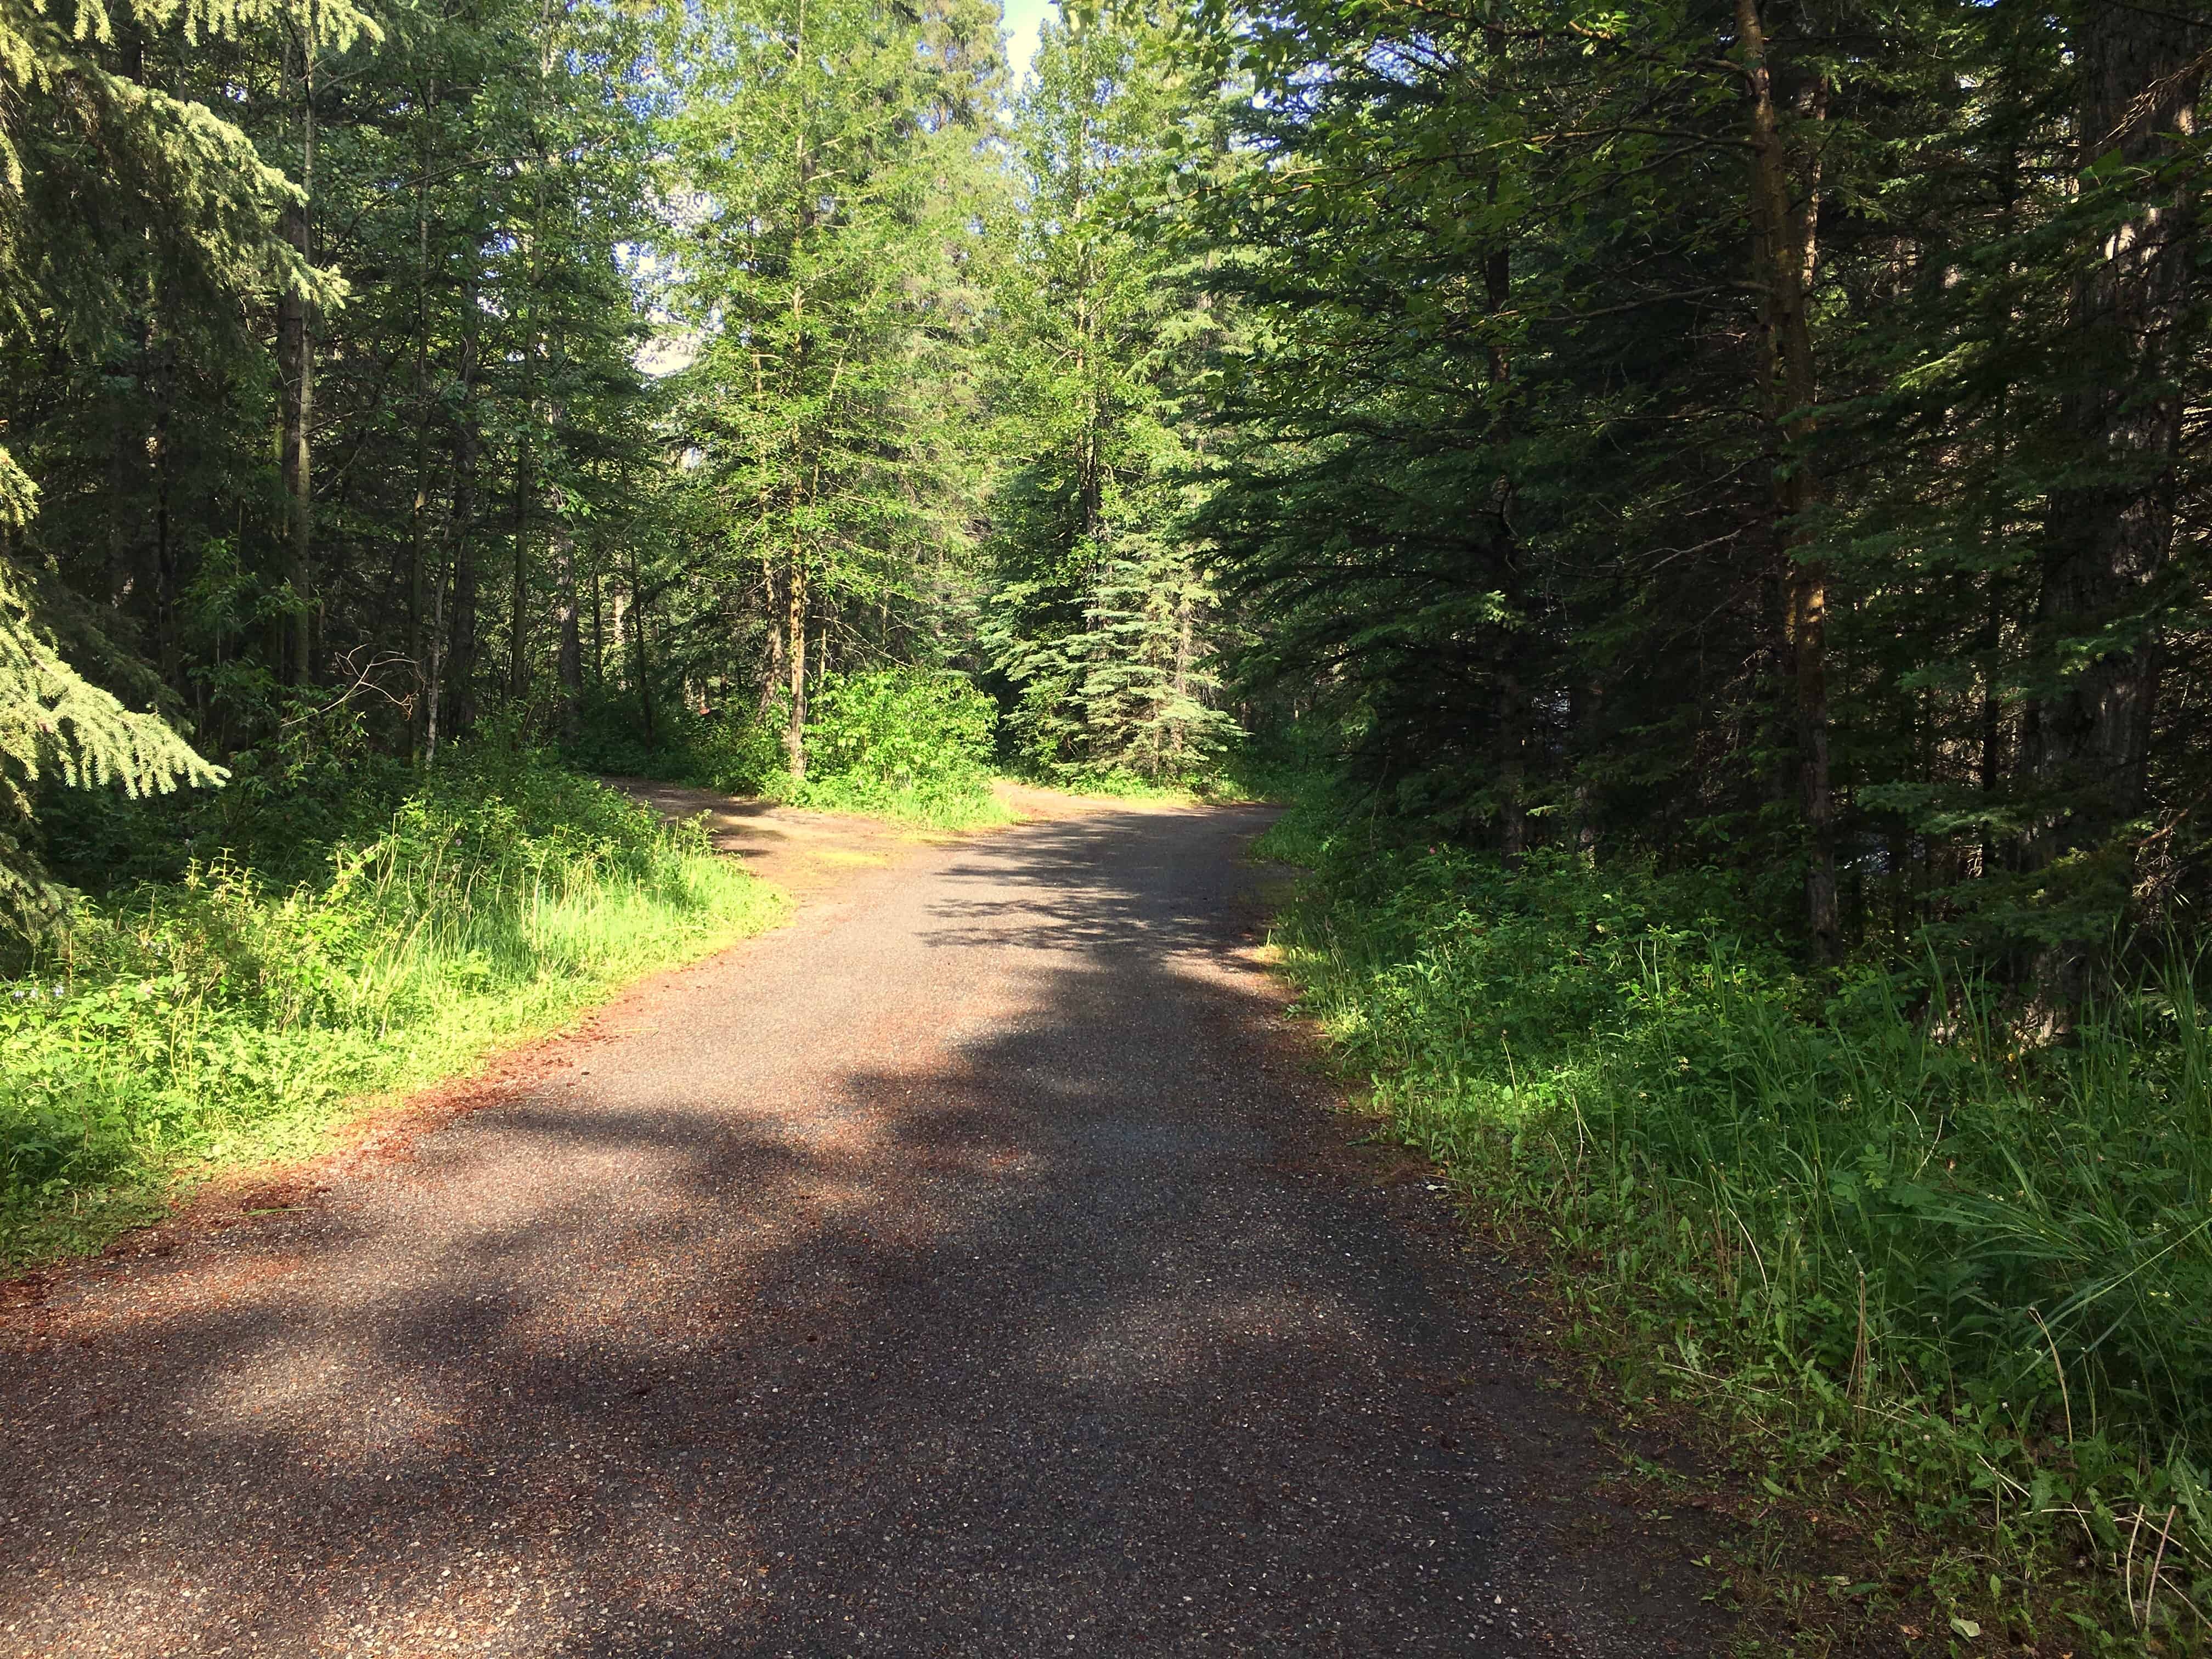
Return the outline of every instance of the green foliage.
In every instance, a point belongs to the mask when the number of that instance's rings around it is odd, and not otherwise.
[[[284,290],[331,302],[343,287],[310,265],[279,228],[295,192],[279,168],[269,164],[221,95],[148,74],[148,56],[285,34],[314,53],[381,39],[380,26],[346,0],[301,8],[279,0],[240,3],[84,3],[64,9],[7,0],[0,8],[0,352],[14,358],[32,338],[76,354],[107,348],[144,306],[148,282],[221,314]],[[223,778],[161,714],[131,709],[64,659],[22,580],[25,538],[35,537],[42,488],[23,465],[9,422],[0,417],[0,926],[21,938],[53,922],[61,902],[22,829],[35,787],[49,775],[72,789],[115,786],[132,799]]]
[[[824,679],[810,711],[809,751],[821,775],[895,791],[919,787],[973,787],[987,779],[995,738],[996,710],[965,676],[954,673],[885,670]]]
[[[1981,981],[1928,964],[1860,969],[1826,988],[1802,975],[1723,872],[1607,866],[1537,853],[1516,869],[1446,846],[1395,848],[1294,813],[1261,848],[1320,864],[1323,877],[1281,933],[1306,1000],[1406,1135],[1546,1239],[1577,1316],[1628,1331],[1640,1391],[1705,1392],[1792,1427],[1789,1470],[1811,1476],[1837,1461],[1950,1528],[2004,1517],[2015,1568],[2077,1548],[2084,1530],[2109,1555],[2135,1508],[2180,1505],[2191,1556],[2176,1581],[2202,1603],[2212,1535],[2212,1335],[2194,1311],[2212,1304],[2212,1140],[2203,1118],[2212,1085],[2212,1024],[2186,971],[2136,987],[2086,1018],[2073,1047],[2023,1053]]]
[[[945,663],[966,643],[945,628],[961,609],[973,530],[973,402],[969,360],[981,319],[974,267],[987,256],[976,225],[993,190],[984,156],[1001,69],[992,9],[984,0],[940,0],[911,10],[872,0],[715,0],[689,13],[683,46],[686,96],[664,130],[694,218],[666,240],[671,300],[695,335],[696,356],[671,382],[685,459],[676,505],[693,538],[701,592],[743,592],[746,622],[738,636],[713,612],[700,665],[756,693],[782,687],[789,742],[804,747],[809,687],[837,640],[838,666],[860,670],[878,660]]]
[[[689,751],[696,780],[708,787],[734,794],[758,794],[769,792],[787,776],[780,731],[772,720],[725,718],[698,720],[690,741]]]
[[[1608,9],[1534,0],[1454,15],[1400,1],[1293,3],[1200,6],[1187,53],[1253,80],[1234,106],[1239,166],[1188,156],[1170,244],[1209,258],[1240,329],[1195,368],[1215,416],[1193,533],[1211,546],[1207,574],[1240,624],[1231,683],[1304,696],[1357,731],[1349,763],[1394,808],[1470,844],[1589,846],[1796,878],[1801,894],[1769,919],[1894,949],[1921,924],[1969,912],[2008,975],[2188,906],[2209,864],[2192,847],[2209,757],[2195,708],[2207,660],[2205,539],[2191,526],[2206,455],[2180,414],[2203,401],[2207,313],[2180,249],[2207,140],[2177,109],[2198,96],[2205,68],[2191,19],[2106,4],[2034,12],[1913,3],[1873,11],[1635,4]],[[1772,126],[1755,134],[1743,20],[1763,18]],[[1807,294],[1790,303],[1761,262],[1790,237]],[[1772,160],[1788,222],[1768,227],[1748,155]],[[1832,866],[1841,915],[1814,921],[1808,902]],[[1824,630],[1790,620],[1817,590]]]
[[[1080,594],[1081,622],[1065,627],[1037,627],[1033,611],[1044,584],[1011,581],[994,596],[1001,614],[984,632],[998,672],[1014,693],[1006,720],[1012,751],[1026,771],[1068,787],[1091,787],[1101,781],[1125,775],[1154,787],[1193,784],[1216,775],[1224,757],[1245,735],[1232,714],[1209,702],[1219,682],[1206,656],[1205,632],[1214,599],[1187,553],[1114,525],[1126,501],[1117,495],[1102,531],[1121,550],[1095,568]]]
[[[659,715],[652,741],[646,738],[627,700],[586,699],[574,739],[562,746],[563,759],[583,770],[605,775],[641,777],[709,788],[736,795],[756,795],[769,792],[784,774],[786,763],[775,707],[765,718],[751,719],[733,711],[706,715],[684,708]]]
[[[74,790],[112,788],[131,800],[173,792],[180,785],[220,784],[226,774],[204,759],[158,714],[128,710],[115,696],[78,675],[40,633],[0,574],[0,927],[20,937],[35,935],[58,920],[64,902],[22,833],[38,787],[49,781]]]
[[[91,894],[108,896],[139,884],[181,881],[191,864],[224,860],[249,867],[264,881],[281,889],[322,879],[333,846],[378,838],[404,801],[422,786],[416,768],[375,746],[357,708],[343,705],[327,714],[303,699],[284,699],[282,737],[234,756],[224,789],[136,796],[116,785],[75,789],[51,778],[34,802],[42,854],[59,879]]]
[[[645,17],[594,0],[485,0],[367,16],[349,4],[247,4],[37,7],[36,40],[66,38],[68,62],[1,98],[22,163],[20,195],[0,188],[0,270],[18,252],[0,320],[0,417],[17,470],[0,461],[0,495],[15,502],[0,551],[39,578],[38,617],[88,678],[186,726],[197,747],[220,760],[288,735],[302,703],[351,702],[369,712],[378,751],[428,754],[496,702],[541,734],[585,681],[623,663],[636,547],[658,532],[646,380],[634,362],[643,289],[618,253],[642,238],[651,105],[638,91]],[[273,465],[270,438],[313,392],[304,543],[293,539],[298,480]],[[317,467],[344,455],[343,487]]]
[[[805,785],[786,793],[799,804],[888,814],[944,827],[994,821],[1002,817],[990,800],[990,761],[995,744],[996,708],[964,676],[951,672],[885,670],[826,678],[811,706],[808,727],[809,774]]]
[[[13,1261],[88,1239],[138,1214],[170,1179],[219,1164],[307,1151],[361,1094],[418,1085],[466,1066],[490,1048],[547,1030],[629,978],[704,952],[775,919],[779,901],[737,867],[621,795],[531,757],[486,747],[453,759],[392,812],[380,830],[328,845],[319,879],[287,888],[228,855],[194,866],[182,883],[139,888],[79,913],[67,945],[9,984],[0,1005],[0,1260]]]
[[[1016,113],[1012,160],[1018,214],[1006,229],[1012,255],[998,277],[1004,325],[992,342],[990,387],[1006,468],[992,501],[994,585],[981,641],[1002,688],[1009,752],[1021,769],[1055,783],[1085,788],[1126,775],[1154,787],[1186,785],[1211,775],[1243,733],[1222,702],[1212,657],[1228,628],[1188,531],[1191,423],[1182,407],[1188,360],[1220,326],[1201,282],[1139,234],[1135,221],[1164,188],[1176,142],[1215,118],[1199,85],[1182,74],[1163,30],[1133,14],[1111,12],[1044,24],[1032,79]]]
[[[999,713],[965,675],[944,670],[885,669],[822,678],[811,700],[806,730],[809,773],[803,785],[791,780],[781,740],[788,704],[776,697],[760,715],[684,714],[660,720],[658,744],[646,745],[619,711],[586,721],[583,734],[567,753],[571,761],[593,770],[686,783],[739,795],[763,795],[806,806],[884,815],[944,829],[1005,821],[989,791]]]
[[[307,6],[281,0],[179,4],[165,0],[127,0],[113,8],[91,0],[67,7],[9,0],[0,7],[0,78],[10,118],[0,130],[0,331],[57,320],[76,341],[99,337],[128,307],[118,244],[158,234],[175,279],[202,298],[263,293],[293,283],[332,299],[337,294],[277,233],[278,212],[292,193],[283,173],[260,156],[228,100],[161,87],[145,73],[146,48],[200,48],[294,33],[316,50],[340,50],[383,34],[378,23],[345,0]],[[0,446],[0,523],[9,495],[8,449]],[[109,51],[121,42],[140,49],[133,74]],[[97,198],[105,211],[87,214],[87,198]]]

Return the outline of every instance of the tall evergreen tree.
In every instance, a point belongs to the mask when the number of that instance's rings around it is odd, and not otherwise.
[[[1110,13],[1042,25],[1032,78],[1015,112],[1014,179],[992,356],[1001,479],[993,503],[994,586],[985,641],[1012,696],[1010,733],[1028,765],[1066,775],[1126,771],[1154,780],[1201,771],[1237,731],[1218,702],[1216,605],[1189,536],[1188,373],[1220,325],[1203,283],[1140,228],[1140,215],[1159,209],[1171,155],[1196,138],[1214,111],[1210,88],[1180,73],[1164,31],[1133,16]]]
[[[284,230],[302,198],[197,78],[176,72],[203,43],[230,48],[276,37],[311,55],[374,37],[374,25],[351,5],[182,8],[162,5],[33,7],[11,3],[0,11],[0,317],[9,361],[27,367],[43,349],[82,362],[117,363],[140,388],[168,373],[179,334],[228,334],[224,312],[273,293],[283,306],[303,307],[333,290]],[[51,623],[64,617],[101,657],[121,661],[120,645],[85,611],[33,589],[43,552],[33,533],[41,489],[9,446],[0,444],[0,763],[7,811],[18,825],[31,810],[30,788],[46,775],[74,787],[113,781],[133,795],[220,777],[158,713],[132,711],[109,691],[87,681],[57,649]],[[52,908],[52,891],[19,833],[0,835],[0,898],[21,925]],[[170,458],[162,420],[137,446],[124,418],[112,417],[108,480],[112,494],[128,488],[140,453],[165,487]],[[118,532],[106,538],[110,595],[130,580],[128,544]],[[173,572],[156,572],[173,605]]]
[[[681,376],[679,427],[698,486],[714,499],[713,542],[700,556],[756,573],[772,620],[762,672],[763,706],[781,691],[787,764],[804,780],[809,686],[858,611],[884,617],[918,595],[917,582],[966,537],[957,484],[946,465],[944,353],[974,325],[966,277],[992,91],[1000,71],[994,15],[980,0],[935,0],[917,15],[871,0],[797,5],[777,0],[735,0],[704,12],[704,33],[684,53],[694,71],[674,130],[678,185],[690,221],[679,252],[685,311],[702,337],[697,361]]]

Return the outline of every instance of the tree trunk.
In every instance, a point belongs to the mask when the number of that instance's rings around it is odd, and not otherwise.
[[[792,445],[792,475],[787,493],[793,517],[785,593],[784,656],[789,703],[784,742],[788,775],[796,782],[804,782],[807,772],[805,744],[806,677],[805,628],[808,599],[805,556],[805,516],[810,500],[804,486],[808,457],[803,434]],[[817,219],[812,187],[813,165],[803,125],[794,135],[794,159],[798,188],[798,246],[809,244]],[[791,392],[804,396],[808,359],[804,288],[795,282],[792,289],[791,343],[786,373]],[[804,13],[793,46],[795,58],[804,52]]]
[[[1497,767],[1499,848],[1505,860],[1516,864],[1527,849],[1528,824],[1525,774],[1527,706],[1518,668],[1513,659],[1520,647],[1513,634],[1502,632],[1497,647],[1493,750]],[[1510,298],[1510,250],[1502,242],[1485,254],[1482,270],[1486,312],[1493,319],[1502,314]],[[1512,481],[1503,465],[1504,445],[1500,445],[1501,471],[1493,492],[1497,555],[1502,570],[1514,567],[1511,512]],[[1510,365],[1502,342],[1493,336],[1488,345],[1488,375],[1492,388],[1501,390],[1510,382]],[[1499,170],[1493,167],[1487,184],[1486,200],[1494,205],[1499,187]]]
[[[763,605],[769,618],[765,639],[766,654],[755,718],[764,725],[771,709],[775,694],[785,680],[784,655],[784,626],[778,616],[778,595],[775,571],[769,557],[763,556]]]
[[[1601,685],[1578,681],[1570,690],[1569,718],[1579,752],[1573,791],[1575,847],[1584,865],[1594,865],[1599,837],[1601,802],[1589,769],[1588,757],[1601,749],[1597,729],[1604,696]]]
[[[135,451],[142,441],[137,428],[135,404],[128,395],[118,393],[110,400],[112,421],[107,471],[106,513],[107,534],[106,584],[109,605],[120,611],[132,594],[136,515],[131,512],[136,459]]]
[[[556,519],[552,536],[558,583],[556,671],[560,700],[557,726],[563,740],[573,743],[580,735],[583,686],[581,637],[574,537],[565,520]]]
[[[530,683],[527,643],[529,586],[528,544],[532,492],[534,487],[532,447],[527,431],[519,436],[512,507],[512,550],[507,696],[518,716],[527,702]],[[525,397],[526,424],[529,416],[529,402]]]
[[[1172,686],[1176,714],[1170,730],[1170,750],[1171,760],[1179,769],[1183,762],[1187,733],[1191,724],[1188,711],[1190,704],[1189,676],[1194,652],[1194,628],[1192,600],[1187,586],[1179,581],[1176,605],[1176,644]]]
[[[625,632],[629,601],[629,592],[625,585],[617,584],[607,593],[608,627],[612,637],[615,650],[619,659]]]
[[[283,678],[297,687],[310,684],[313,675],[313,478],[311,459],[313,379],[312,321],[307,295],[296,287],[288,285],[278,299],[277,341],[281,395],[280,467],[287,506],[288,580],[292,591],[294,613],[287,626]],[[288,67],[295,72],[301,118],[301,199],[288,203],[282,216],[281,233],[306,263],[313,258],[312,208],[314,158],[314,64],[312,36],[287,46]]]
[[[605,600],[600,566],[602,560],[595,560],[591,577],[592,620],[593,679],[594,688],[603,692],[605,682]]]
[[[1510,295],[1510,247],[1502,241],[1486,254],[1483,270],[1487,314],[1494,320],[1504,313]],[[1495,386],[1502,386],[1510,380],[1510,368],[1504,343],[1493,333],[1488,346],[1490,382]],[[1486,190],[1486,203],[1493,207],[1497,202],[1500,181],[1500,168],[1492,167]]]
[[[785,643],[790,706],[784,744],[789,773],[794,781],[804,782],[806,774],[805,733],[807,690],[805,623],[807,606],[807,582],[803,555],[794,548],[787,576]]]
[[[425,636],[428,566],[427,538],[430,483],[430,430],[433,406],[430,392],[428,307],[429,266],[429,222],[428,199],[432,158],[428,127],[438,105],[435,77],[428,84],[425,105],[425,137],[420,156],[416,191],[417,247],[415,385],[416,408],[415,484],[411,500],[407,590],[406,648],[413,682],[411,723],[416,753],[426,756],[434,673]]]
[[[631,601],[629,615],[642,727],[647,745],[650,749],[656,742],[655,710],[651,690],[651,678],[646,632],[647,603],[641,586],[635,543],[629,555],[629,581]]]
[[[182,586],[178,544],[173,525],[173,448],[172,440],[172,421],[179,356],[173,340],[167,340],[151,355],[153,424],[149,458],[153,477],[154,499],[155,656],[165,683],[182,694],[187,687],[179,613]]]
[[[422,765],[427,769],[434,764],[440,736],[441,699],[443,679],[443,627],[446,611],[446,580],[442,572],[433,592],[425,659],[422,665],[423,715],[421,751]]]
[[[1806,295],[1817,249],[1815,201],[1793,204],[1790,160],[1780,125],[1759,0],[1736,0],[1736,17],[1750,109],[1754,280],[1764,291],[1762,387],[1766,411],[1784,442],[1775,471],[1774,499],[1789,563],[1786,625],[1794,658],[1795,705],[1801,810],[1807,833],[1806,903],[1808,933],[1815,957],[1832,961],[1839,944],[1825,635],[1827,580],[1824,564],[1808,552],[1812,538],[1807,516],[1820,498],[1810,446],[1817,387]]]
[[[2001,781],[2002,714],[2000,690],[2002,671],[2002,589],[1996,572],[1988,574],[1984,623],[1977,642],[1981,670],[1976,781],[1984,811],[1994,811]],[[1998,854],[1998,839],[1985,822],[1978,832],[1974,876],[1983,878],[1995,873]]]
[[[476,719],[475,687],[479,644],[479,617],[474,537],[478,506],[478,474],[482,446],[474,396],[479,356],[482,313],[473,268],[459,297],[463,324],[459,362],[459,404],[453,432],[454,483],[449,532],[453,595],[451,629],[446,665],[452,731],[457,738],[472,730]]]
[[[1517,864],[1528,849],[1528,823],[1525,790],[1525,735],[1528,711],[1517,675],[1509,661],[1498,676],[1496,696],[1499,850],[1509,864]]]
[[[526,242],[528,250],[526,304],[532,309],[521,337],[522,422],[518,434],[514,495],[507,696],[517,719],[524,716],[530,687],[527,635],[529,602],[529,534],[532,495],[536,486],[532,424],[538,418],[537,368],[543,320],[536,307],[543,289],[544,228],[547,214],[547,178],[552,161],[533,106],[531,118],[532,154],[532,206]],[[539,15],[539,96],[543,96],[556,55],[553,24],[556,0],[542,0]]]

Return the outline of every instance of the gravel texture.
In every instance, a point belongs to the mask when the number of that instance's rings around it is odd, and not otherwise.
[[[1518,1350],[1490,1267],[1416,1167],[1358,1152],[1258,957],[1247,843],[1260,810],[1119,810],[902,853],[817,895],[792,925],[628,999],[592,1038],[550,1045],[487,1108],[428,1127],[398,1159],[358,1158],[284,1189],[233,1226],[162,1235],[48,1278],[0,1327],[0,1654],[524,1655],[1698,1654],[1725,1647],[1681,1534],[1595,1497],[1591,1433]]]

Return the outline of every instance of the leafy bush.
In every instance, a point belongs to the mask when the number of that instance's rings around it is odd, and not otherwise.
[[[1834,981],[1809,980],[1758,930],[1733,884],[1715,875],[1592,869],[1565,855],[1534,855],[1516,870],[1443,847],[1356,850],[1294,818],[1276,845],[1319,863],[1323,875],[1283,932],[1307,1000],[1407,1135],[1544,1235],[1565,1264],[1561,1291],[1589,1318],[1619,1331],[1646,1385],[1711,1388],[1794,1414],[1807,1467],[1838,1456],[1937,1522],[2000,1513],[2029,1547],[2087,1527],[2106,1551],[2118,1548],[2129,1510],[2179,1511],[2166,1571],[2203,1605],[2212,1519],[2204,1477],[2212,1443],[2212,1030],[2185,971],[2107,1004],[2065,1049],[2023,1052],[1984,986],[1930,965],[1861,966]]]
[[[808,805],[887,813],[932,822],[975,822],[988,815],[996,716],[995,706],[963,675],[948,672],[896,670],[825,678],[811,699],[807,732],[808,779],[793,798]]]
[[[372,744],[356,708],[343,708],[331,714],[295,702],[283,706],[299,715],[277,741],[228,757],[225,787],[133,799],[117,787],[46,787],[37,803],[42,854],[58,876],[76,888],[104,895],[145,883],[178,882],[191,865],[226,855],[279,886],[316,878],[338,842],[373,839],[420,782],[413,766]],[[486,752],[508,740],[503,734],[480,745]]]
[[[563,759],[582,770],[604,775],[646,777],[742,794],[767,793],[785,768],[781,720],[773,708],[765,719],[728,710],[704,715],[679,705],[656,711],[654,738],[648,742],[641,732],[634,697],[595,696],[586,700],[576,737],[562,748]]]
[[[681,710],[660,719],[657,742],[648,746],[636,735],[629,709],[605,720],[587,717],[581,738],[566,751],[572,763],[593,771],[647,776],[739,794],[764,794],[811,806],[879,813],[939,824],[969,824],[992,817],[989,790],[997,714],[992,702],[963,675],[949,672],[888,670],[821,678],[811,696],[807,726],[808,778],[803,786],[791,781],[783,742],[789,702],[778,697],[762,717],[734,714],[704,716]]]
[[[807,733],[811,771],[824,777],[866,781],[890,789],[972,787],[988,777],[997,714],[992,702],[963,675],[950,672],[891,670],[826,678],[812,697]]]
[[[700,780],[705,786],[730,793],[751,795],[769,793],[787,776],[781,720],[723,719],[702,721],[690,744]]]
[[[318,878],[286,886],[228,854],[193,865],[180,884],[143,885],[105,904],[84,906],[68,945],[0,994],[0,1260],[35,1253],[66,1240],[88,1201],[117,1217],[180,1169],[307,1146],[347,1097],[443,1076],[493,1046],[555,1024],[627,978],[711,948],[773,915],[774,895],[708,850],[695,829],[670,829],[628,798],[529,756],[488,746],[447,766],[404,799],[377,834],[328,845]]]

